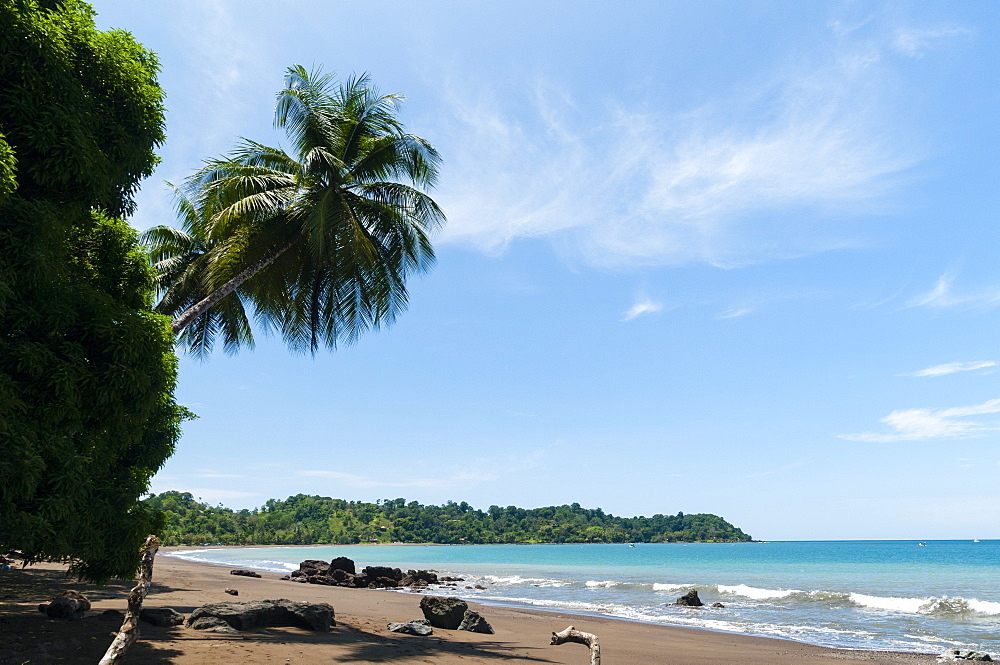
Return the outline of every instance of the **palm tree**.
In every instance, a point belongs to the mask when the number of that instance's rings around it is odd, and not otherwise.
[[[209,351],[214,335],[223,334],[227,352],[253,341],[243,304],[251,304],[256,321],[279,331],[291,349],[315,352],[321,344],[334,348],[338,342],[353,342],[364,331],[390,323],[407,304],[406,276],[428,269],[435,259],[428,234],[445,220],[441,209],[422,189],[434,187],[440,161],[438,153],[422,138],[406,133],[397,117],[400,95],[379,95],[364,75],[337,84],[332,76],[295,66],[288,68],[285,89],[278,93],[274,126],[285,129],[294,154],[244,139],[228,157],[209,161],[185,183],[187,196],[179,196],[178,208],[184,231],[155,227],[144,235],[162,280],[160,310],[174,317],[172,326],[180,341],[198,353]]]
[[[182,229],[165,226],[153,227],[142,234],[139,239],[147,248],[156,276],[156,285],[161,298],[155,309],[166,314],[185,311],[210,295],[208,287],[202,281],[214,255],[215,243],[199,235],[207,226],[202,218],[204,212],[175,185],[167,183],[174,191],[177,215],[182,222]],[[221,334],[226,352],[233,353],[242,346],[253,346],[253,337],[245,307],[245,297],[237,290],[219,301],[177,333],[179,343],[187,347],[197,356],[205,356],[210,352],[215,338]]]

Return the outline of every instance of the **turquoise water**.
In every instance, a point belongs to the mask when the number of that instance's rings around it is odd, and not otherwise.
[[[859,541],[714,544],[553,545],[378,546],[328,546],[215,549],[174,552],[170,556],[211,563],[285,573],[295,569],[301,560],[348,556],[360,567],[374,564],[437,570],[440,574],[465,577],[458,589],[431,589],[432,594],[456,595],[486,603],[500,603],[781,638],[844,648],[937,653],[947,648],[977,649],[1000,655],[1000,541],[968,541],[955,541]],[[694,588],[707,606],[720,601],[725,608],[689,608],[672,605],[676,598]]]

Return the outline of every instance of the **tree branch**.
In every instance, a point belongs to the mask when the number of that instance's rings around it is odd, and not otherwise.
[[[591,651],[591,665],[600,665],[601,660],[600,651],[600,646],[598,642],[598,637],[594,634],[578,631],[572,626],[570,626],[565,629],[557,633],[553,631],[551,639],[550,645],[559,645],[568,642],[580,643],[589,647]]]
[[[122,626],[115,638],[98,665],[115,665],[124,655],[129,646],[137,640],[139,634],[138,621],[143,601],[149,590],[152,579],[154,557],[160,545],[159,541],[155,535],[149,535],[140,549],[142,557],[139,580],[128,596],[128,606]]]

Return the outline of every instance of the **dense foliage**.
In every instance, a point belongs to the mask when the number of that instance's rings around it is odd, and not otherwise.
[[[374,542],[431,543],[597,543],[648,542],[744,542],[751,537],[718,516],[705,514],[622,518],[606,514],[600,509],[586,509],[577,504],[530,509],[491,506],[485,511],[475,509],[465,502],[425,506],[402,498],[369,503],[299,494],[283,501],[269,500],[260,509],[235,511],[222,507],[213,507],[195,500],[191,494],[170,491],[146,499],[150,506],[165,511],[168,526],[162,531],[164,544],[349,544]]]
[[[139,181],[150,174],[157,160],[152,150],[163,141],[162,91],[156,83],[157,60],[123,31],[96,31],[91,7],[77,0],[6,0],[0,6],[0,550],[20,548],[28,560],[52,559],[72,562],[74,571],[94,581],[135,573],[142,539],[159,526],[159,517],[142,501],[150,478],[172,452],[183,412],[173,400],[177,364],[168,320],[152,310],[153,274],[132,229],[121,217],[132,212]]]

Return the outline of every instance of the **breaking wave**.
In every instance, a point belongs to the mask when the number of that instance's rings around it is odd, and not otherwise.
[[[770,589],[753,587],[742,584],[737,585],[717,585],[718,592],[741,596],[755,600],[759,600],[785,598],[793,594],[803,593],[796,590],[790,590],[786,589],[782,590]]]
[[[934,614],[949,615],[973,613],[990,616],[1000,615],[1000,603],[975,599],[943,597],[939,598],[931,597],[917,597],[909,598],[872,596],[858,593],[850,593],[849,597],[850,601],[860,606],[873,609],[912,614],[930,615]]]

